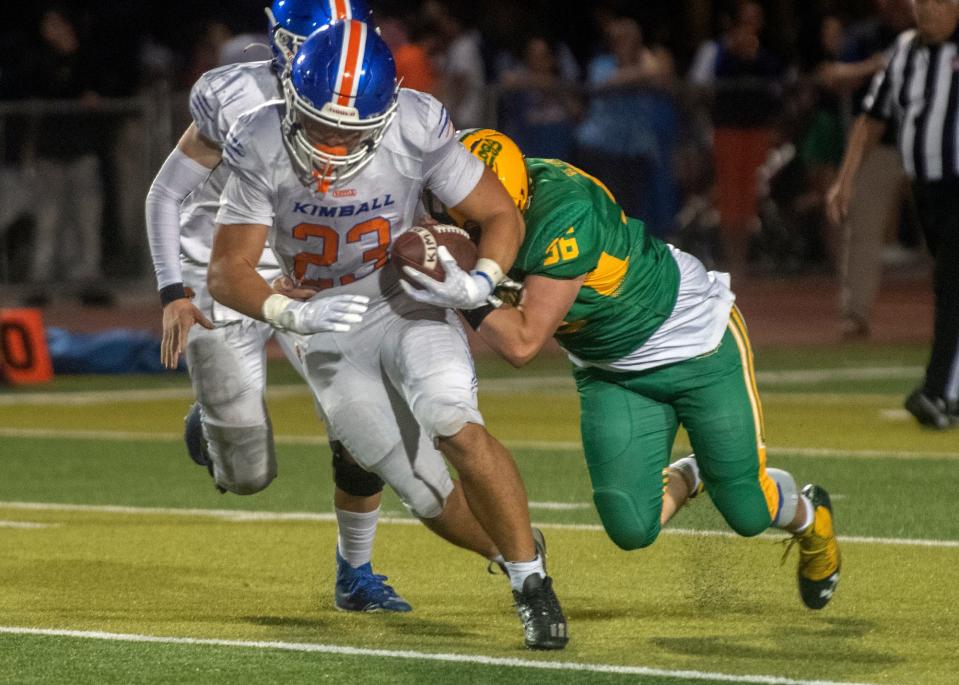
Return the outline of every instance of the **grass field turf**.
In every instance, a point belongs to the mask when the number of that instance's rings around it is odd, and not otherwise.
[[[950,511],[959,459],[955,435],[923,432],[900,414],[900,403],[924,354],[921,349],[863,347],[759,353],[772,462],[826,485],[834,495],[844,554],[843,580],[835,601],[821,613],[802,609],[795,588],[795,556],[780,567],[779,536],[745,540],[708,533],[726,529],[705,498],[683,512],[652,549],[620,552],[599,529],[578,447],[577,400],[560,362],[546,362],[521,375],[494,363],[481,368],[481,400],[490,428],[511,445],[528,484],[534,520],[542,524],[551,548],[550,566],[570,620],[572,639],[567,651],[547,655],[525,652],[503,577],[486,575],[482,560],[446,545],[406,517],[394,496],[388,494],[374,561],[416,609],[408,616],[341,614],[331,608],[335,525],[330,518],[329,462],[307,396],[280,365],[270,370],[276,389],[269,400],[280,446],[280,478],[265,492],[250,498],[217,496],[202,471],[189,465],[177,435],[188,394],[185,377],[63,379],[40,395],[32,391],[0,394],[0,442],[5,475],[0,481],[0,611],[2,626],[294,645],[159,644],[59,635],[0,634],[0,682],[412,682],[697,683],[728,676],[739,682],[786,682],[953,683],[959,681],[955,636],[959,627],[954,571],[959,557],[959,523]],[[601,664],[623,672],[561,670],[392,656],[294,651],[316,645],[571,664],[570,668]],[[837,370],[819,377],[787,372],[824,369]],[[97,401],[70,403],[87,389]],[[258,516],[229,515],[238,509]]]

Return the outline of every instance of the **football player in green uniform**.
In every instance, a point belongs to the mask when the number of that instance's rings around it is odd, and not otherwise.
[[[610,539],[626,551],[652,545],[663,526],[681,506],[704,489],[731,528],[742,536],[755,536],[771,526],[791,532],[799,547],[798,583],[802,601],[815,610],[828,604],[839,582],[840,552],[834,532],[830,499],[824,488],[810,483],[800,490],[791,473],[767,467],[763,412],[757,392],[749,338],[726,274],[708,272],[697,259],[649,235],[642,221],[627,217],[603,183],[570,164],[554,159],[525,159],[510,138],[488,128],[463,132],[460,141],[498,175],[525,215],[525,237],[507,277],[523,284],[521,302],[473,309],[463,314],[487,343],[518,368],[533,359],[550,337],[554,337],[569,355],[581,403],[582,440],[596,506]],[[686,429],[695,454],[669,465],[671,450],[680,424]],[[406,288],[411,295],[428,302],[433,280],[415,272],[408,274],[425,289]],[[440,255],[447,273],[459,268],[443,247]]]

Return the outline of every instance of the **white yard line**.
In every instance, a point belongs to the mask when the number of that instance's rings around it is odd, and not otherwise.
[[[0,427],[0,437],[35,439],[91,440],[111,441],[178,442],[183,439],[181,434],[169,432],[121,431],[23,428]],[[847,450],[831,448],[780,447],[768,449],[768,453],[773,456],[823,457],[830,458],[921,460],[959,459],[959,452],[930,452],[887,450]],[[516,440],[503,440],[511,448],[521,450],[581,453],[581,443],[576,441]],[[327,444],[326,435],[319,434],[310,436],[275,435],[275,443],[282,445],[322,446]]]
[[[702,681],[742,683],[765,685],[864,685],[868,684],[819,680],[803,680],[778,676],[729,674],[714,672],[660,669],[637,666],[628,666],[562,661],[551,661],[450,653],[435,653],[406,650],[375,649],[316,643],[235,640],[160,636],[72,630],[27,628],[14,626],[0,626],[0,633],[7,634],[92,639],[117,642],[152,643],[198,646],[229,647],[265,650],[275,650],[395,659],[417,660],[545,670],[616,674],[698,680]]]
[[[184,516],[221,519],[232,522],[271,522],[280,521],[336,522],[334,513],[312,512],[280,512],[185,508],[141,507],[114,505],[98,505],[32,502],[0,501],[0,509],[37,511],[76,512],[107,514],[162,516]],[[959,549],[959,540],[946,540],[903,538],[888,538],[844,535],[839,538],[845,543],[856,543],[895,546],[904,546]],[[699,537],[738,537],[734,532],[723,530],[702,530],[678,528],[666,528],[662,532],[668,535]],[[537,526],[547,529],[575,530],[590,532],[605,532],[601,525],[593,524],[569,524],[534,522]],[[388,516],[384,516],[379,519],[380,524],[419,525],[416,519]],[[757,537],[773,539],[783,539],[786,533],[769,532]],[[585,509],[592,505],[580,503]]]
[[[180,399],[191,399],[194,395],[185,382],[183,387],[124,390],[42,392],[16,392],[0,394],[0,406],[27,405],[79,405],[108,404]],[[837,381],[857,381],[919,378],[924,370],[920,367],[897,366],[893,367],[879,367],[812,369],[758,372],[757,379],[761,386],[774,387],[778,385],[815,384]],[[521,376],[480,380],[480,391],[493,394],[501,394],[573,388],[574,384],[570,375]],[[278,398],[300,396],[309,397],[309,392],[304,384],[272,385],[268,391],[269,397]]]
[[[63,525],[59,523],[45,523],[21,521],[0,520],[0,528],[31,529],[40,529],[61,527]]]

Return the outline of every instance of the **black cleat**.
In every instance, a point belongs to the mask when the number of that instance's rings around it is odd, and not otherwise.
[[[921,425],[930,427],[939,430],[944,430],[959,423],[955,414],[950,415],[949,409],[945,400],[927,396],[920,387],[908,396],[904,403],[904,407],[916,418]]]
[[[524,626],[525,644],[528,649],[556,650],[563,649],[568,641],[567,622],[552,586],[552,579],[534,573],[526,578],[521,592],[513,591],[516,610]]]

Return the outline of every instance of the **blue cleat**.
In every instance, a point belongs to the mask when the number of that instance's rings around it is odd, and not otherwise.
[[[217,491],[222,494],[226,494],[226,489],[216,483],[213,462],[210,457],[203,431],[200,405],[194,402],[184,420],[184,439],[189,457],[199,466],[205,467],[213,481]]]
[[[369,612],[385,611],[392,612],[408,612],[412,610],[411,605],[394,591],[392,587],[385,583],[387,576],[373,574],[370,562],[354,569],[340,555],[337,548],[336,554],[337,570],[335,588],[335,608],[344,611]]]
[[[201,412],[199,403],[194,403],[184,419],[184,439],[189,457],[199,466],[210,468],[212,464],[207,448],[203,433]]]

